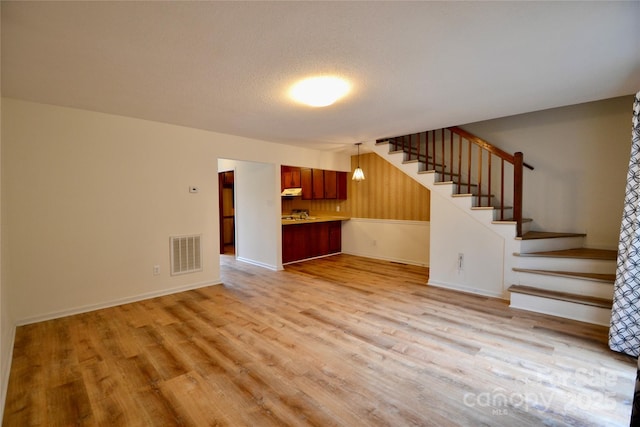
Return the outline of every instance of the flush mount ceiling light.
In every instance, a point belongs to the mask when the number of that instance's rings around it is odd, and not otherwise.
[[[354,144],[356,145],[358,149],[357,160],[357,167],[354,171],[352,179],[353,180],[357,182],[365,180],[364,172],[363,171],[360,167],[359,162],[360,155],[359,154],[359,146],[363,143],[358,143]]]
[[[290,96],[296,101],[314,107],[322,107],[330,105],[334,103],[348,93],[350,89],[350,84],[343,79],[333,76],[322,76],[304,79],[294,84],[289,91]]]

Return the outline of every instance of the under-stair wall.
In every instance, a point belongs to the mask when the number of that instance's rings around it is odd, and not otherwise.
[[[376,146],[376,152],[431,190],[430,284],[508,299],[512,307],[604,325],[609,324],[616,260],[616,253],[629,151],[628,127],[633,96],[628,96],[465,125],[464,129],[472,134],[480,135],[508,153],[525,152],[525,162],[535,166],[535,172],[525,170],[523,215],[533,219],[523,224],[523,238],[518,238],[510,223],[492,221],[496,213],[477,206],[477,200],[470,196],[454,194],[468,192],[468,188],[458,189],[455,184],[441,182],[460,177],[423,172],[435,167],[403,162],[404,154],[387,154],[388,147]],[[455,152],[453,157],[438,155],[433,163],[449,165],[456,161]],[[397,150],[397,141],[412,141],[413,137],[392,138]],[[447,166],[436,168],[440,172],[447,172]],[[433,131],[438,142],[441,131]],[[509,203],[509,189],[505,199]]]
[[[429,284],[454,289],[507,299],[509,298],[508,288],[515,278],[512,253],[519,252],[520,241],[516,240],[516,227],[514,223],[494,223],[492,210],[472,210],[473,197],[452,197],[456,191],[455,184],[446,184],[437,182],[437,173],[420,173],[420,164],[413,162],[405,162],[405,155],[401,152],[389,153],[389,147],[386,143],[373,146],[374,151],[431,191],[430,250],[430,273]],[[462,255],[462,265],[460,265],[460,255]]]
[[[450,173],[447,164],[453,164],[454,155],[448,161],[436,152],[436,161],[415,160],[418,137],[396,137],[388,144],[382,139],[374,148],[380,155],[405,173],[431,190],[430,285],[444,287],[491,296],[509,299],[512,307],[593,323],[607,325],[610,319],[611,299],[615,267],[615,250],[584,248],[585,233],[530,231],[532,220],[523,220],[521,231],[514,220],[505,220],[503,210],[494,208],[505,203],[500,195],[492,202],[493,208],[485,207],[486,202],[479,205],[481,199],[471,194],[459,182],[480,183],[480,175],[477,180],[465,181],[459,166]],[[476,140],[490,150],[500,150],[469,133],[465,138]],[[418,148],[417,158],[433,159],[433,151],[425,153]],[[491,166],[485,162],[484,166],[491,172]],[[475,185],[475,194],[481,186]],[[470,151],[469,163],[473,159]],[[482,157],[476,159],[482,164]],[[446,143],[442,141],[443,151]]]

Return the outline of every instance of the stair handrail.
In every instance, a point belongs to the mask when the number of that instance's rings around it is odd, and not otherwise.
[[[523,201],[523,166],[533,171],[534,167],[524,162],[522,152],[517,152],[512,155],[497,147],[481,138],[474,135],[457,126],[447,128],[452,134],[456,134],[462,137],[486,151],[491,153],[503,160],[513,165],[513,219],[516,224],[516,237],[522,237],[522,233],[523,213],[522,209]]]
[[[477,145],[501,158],[506,160],[513,164],[514,164],[515,160],[515,155],[519,153],[512,155],[493,145],[485,140],[474,135],[457,126],[447,127],[446,129],[454,133],[458,134]],[[531,170],[534,170],[534,167],[524,162],[523,161],[523,166]]]
[[[471,193],[471,186],[478,186],[477,198],[481,207],[484,198],[491,200],[492,154],[501,160],[500,169],[500,220],[504,220],[504,211],[509,208],[504,206],[504,162],[513,165],[513,220],[516,224],[516,237],[522,237],[523,211],[523,168],[534,169],[531,165],[524,162],[524,157],[522,151],[511,154],[457,126],[441,129],[441,144],[436,144],[436,129],[397,137],[380,139],[376,142],[388,141],[393,144],[395,150],[401,149],[406,155],[406,160],[423,162],[427,169],[431,168],[445,177],[450,176],[453,181],[454,175],[459,177],[458,186],[459,190],[466,185],[467,191]],[[477,184],[472,184],[471,167],[472,155],[471,144],[479,147]],[[464,185],[462,166],[462,139],[468,141],[466,183]],[[445,152],[445,130],[449,131],[449,166],[446,165]],[[454,158],[454,135],[458,135],[458,160],[456,169]],[[487,182],[487,195],[483,194],[483,170],[486,174]],[[436,164],[438,145],[441,145],[441,158],[442,164]],[[487,170],[484,170],[482,151],[487,152]],[[422,134],[424,136],[425,148],[423,152],[421,149]]]

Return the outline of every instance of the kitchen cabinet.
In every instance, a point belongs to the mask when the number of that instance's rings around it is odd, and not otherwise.
[[[301,168],[301,182],[302,194],[301,198],[304,200],[309,200],[313,199],[312,170],[309,168]]]
[[[324,186],[324,199],[337,199],[337,171],[323,170]]]
[[[337,253],[341,252],[341,222],[332,222],[328,223],[329,225],[328,229],[329,247],[328,246],[329,253]]]
[[[337,199],[342,200],[347,200],[347,172],[318,169],[286,167],[282,165],[282,181],[283,185],[282,190],[285,188],[298,187],[302,188],[301,200]],[[291,174],[285,171],[285,168],[291,168]],[[299,185],[284,185],[287,183],[299,183]]]
[[[308,223],[285,225],[282,226],[282,259],[283,263],[287,263],[341,252],[341,221],[327,221],[329,222]]]
[[[312,197],[315,201],[315,199],[325,199],[324,190],[324,170],[320,169],[312,169]]]
[[[281,191],[287,188],[301,188],[301,169],[297,167],[287,166],[281,166]]]

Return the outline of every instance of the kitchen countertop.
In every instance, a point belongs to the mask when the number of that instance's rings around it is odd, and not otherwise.
[[[282,225],[291,225],[300,224],[317,223],[324,222],[341,221],[345,221],[350,219],[350,217],[344,216],[310,216],[306,219],[284,219],[284,217],[281,221]]]

